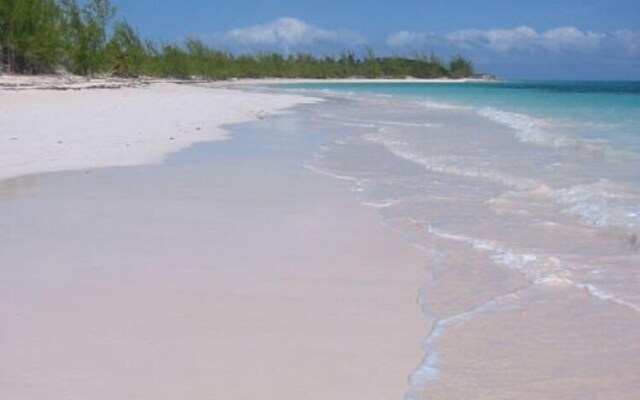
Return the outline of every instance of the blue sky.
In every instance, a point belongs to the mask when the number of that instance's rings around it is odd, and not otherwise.
[[[510,0],[412,0],[372,1],[326,0],[317,3],[304,0],[242,0],[228,1],[184,0],[112,0],[118,11],[117,18],[129,20],[146,37],[163,41],[179,41],[188,36],[194,36],[222,49],[236,52],[271,50],[290,52],[336,53],[349,49],[362,52],[368,45],[379,54],[411,55],[417,53],[434,51],[446,58],[459,53],[471,58],[478,69],[509,78],[557,78],[640,79],[640,0]]]

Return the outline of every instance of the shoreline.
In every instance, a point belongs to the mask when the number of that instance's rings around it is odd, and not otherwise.
[[[638,295],[628,271],[637,263],[637,237],[587,223],[569,213],[553,194],[573,189],[585,166],[603,171],[606,160],[579,153],[572,147],[551,148],[521,140],[512,127],[466,109],[432,107],[382,96],[369,98],[317,95],[322,101],[229,127],[233,140],[203,142],[162,158],[163,163],[38,175],[0,182],[4,196],[0,196],[0,267],[1,316],[6,317],[12,351],[7,353],[17,372],[4,375],[7,390],[23,390],[35,382],[53,393],[62,393],[64,380],[51,376],[49,370],[63,370],[78,398],[94,397],[122,357],[135,360],[113,379],[124,391],[108,400],[130,397],[131,390],[153,399],[185,397],[188,390],[207,398],[367,398],[448,399],[452,397],[487,399],[508,395],[526,400],[552,396],[564,399],[587,393],[613,393],[623,400],[636,394],[618,390],[633,381],[638,344]],[[256,94],[287,95],[283,91],[238,85],[236,90],[173,84],[158,84],[131,90],[135,98],[154,105],[145,95],[168,102],[163,90],[184,93],[185,104],[200,103],[193,94],[240,96]],[[128,94],[128,90],[73,91],[99,108],[101,98],[90,93]],[[98,361],[79,370],[80,354],[90,354]],[[167,381],[162,390],[141,375]],[[540,172],[538,165],[552,165],[558,173]],[[65,353],[61,368],[55,347]],[[574,372],[569,380],[554,370]],[[102,329],[83,331],[84,323]],[[56,110],[55,100],[42,106]],[[20,400],[44,397],[10,396]]]
[[[202,143],[175,154],[161,164],[99,169],[88,175],[78,171],[30,176],[9,201],[0,201],[0,218],[6,228],[0,237],[0,318],[7,322],[4,358],[11,369],[0,374],[0,394],[17,400],[138,398],[159,400],[224,398],[229,400],[290,398],[303,400],[362,398],[377,400],[401,398],[408,389],[407,377],[422,358],[421,344],[429,326],[415,301],[422,278],[425,255],[405,242],[400,233],[383,225],[375,209],[362,206],[349,189],[350,183],[320,175],[301,166],[333,132],[311,131],[304,113],[288,113],[232,127],[233,140]]]
[[[0,136],[0,179],[47,172],[159,163],[168,155],[198,142],[227,139],[226,125],[264,118],[297,105],[318,102],[317,98],[293,94],[278,94],[243,91],[233,88],[162,81],[112,81],[104,80],[71,82],[46,79],[27,85],[28,89],[14,90],[0,90],[0,114],[3,120],[3,127]]]
[[[420,83],[486,83],[499,82],[501,79],[475,78],[416,78],[412,77],[398,78],[364,78],[360,77],[344,78],[284,78],[276,77],[254,78],[232,78],[224,80],[219,80],[195,77],[191,79],[145,77],[130,78],[112,77],[88,77],[73,75],[32,75],[0,74],[0,90],[29,90],[33,89],[46,90],[77,90],[106,88],[111,89],[130,87],[138,87],[160,83],[170,83],[192,85],[228,86],[229,85],[293,83]]]
[[[424,343],[426,356],[412,378],[412,388],[407,397],[414,400],[464,398],[491,399],[505,397],[521,399],[599,397],[600,392],[623,399],[634,396],[618,389],[632,382],[638,369],[631,366],[638,353],[638,298],[634,277],[626,275],[637,263],[636,235],[620,235],[615,227],[594,226],[567,212],[567,206],[558,202],[552,193],[572,190],[585,172],[605,166],[607,161],[577,152],[573,147],[553,148],[520,140],[513,127],[464,108],[432,107],[391,97],[361,98],[340,99],[333,113],[322,113],[340,126],[345,137],[324,149],[313,167],[335,178],[351,182],[362,203],[378,209],[383,220],[430,256],[426,268],[427,282],[421,289],[420,304],[434,329]],[[554,173],[538,173],[544,165],[558,167]],[[629,286],[618,285],[621,280],[628,280]],[[626,193],[638,193],[632,185]],[[572,377],[567,379],[564,371],[572,371]]]
[[[244,89],[271,85],[295,83],[440,83],[444,84],[487,81],[480,79],[297,79],[277,78],[255,79],[234,79],[222,81],[143,78],[91,78],[69,75],[54,75],[32,76],[2,74],[0,78],[0,114],[4,118],[0,141],[7,145],[0,147],[0,180],[38,173],[117,166],[141,165],[161,162],[167,155],[202,141],[225,140],[226,134],[223,126],[263,118],[298,105],[316,103],[323,100],[319,97],[307,94],[262,92]],[[100,99],[100,110],[83,108],[83,104],[89,104]],[[48,127],[46,121],[60,121]],[[47,107],[56,102],[55,111]],[[116,120],[117,126],[108,125]],[[83,135],[76,134],[81,130],[85,131]],[[34,115],[33,108],[40,109]]]
[[[435,78],[427,79],[409,77],[405,78],[319,78],[315,79],[311,78],[281,78],[237,79],[233,79],[226,81],[220,81],[239,85],[248,84],[252,85],[257,84],[266,84],[315,83],[345,83],[349,84],[356,83],[406,83],[410,84],[421,83],[439,83],[446,84],[469,83],[490,83],[499,82],[499,80],[486,79],[482,78],[462,78],[458,79],[448,78]]]

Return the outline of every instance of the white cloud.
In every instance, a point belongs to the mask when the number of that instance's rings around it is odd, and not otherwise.
[[[431,41],[437,41],[438,37],[433,34],[424,33],[407,31],[406,30],[393,33],[387,37],[387,45],[391,47],[406,47],[416,45],[422,45],[427,43]]]
[[[640,48],[640,33],[629,31],[619,31],[610,33],[586,31],[581,30],[575,27],[561,27],[541,32],[527,26],[522,26],[512,29],[501,29],[479,30],[475,29],[461,30],[442,35],[431,33],[402,31],[391,34],[387,38],[387,46],[399,48],[426,46],[445,46],[460,50],[485,51],[496,53],[524,52],[531,53],[545,52],[558,53],[574,53],[591,54],[599,52],[606,52],[612,49],[625,52],[630,55],[637,53]]]
[[[640,32],[637,31],[621,30],[614,33],[611,38],[607,38],[605,42],[607,46],[611,46],[613,48],[617,48],[625,52],[630,55],[640,55]]]
[[[598,49],[607,38],[607,34],[603,33],[588,31],[584,32],[574,27],[563,27],[549,30],[540,34],[540,40],[543,46],[549,50],[556,50],[561,51],[567,48],[572,48],[584,52],[590,52]]]
[[[522,26],[509,30],[494,29],[490,30],[464,30],[453,32],[444,36],[446,40],[463,48],[470,47],[484,47],[494,51],[501,52],[516,49],[523,50],[539,35],[531,27]]]
[[[262,47],[276,47],[287,51],[291,49],[315,45],[331,45],[354,46],[366,43],[366,39],[359,33],[347,30],[326,30],[313,26],[295,18],[280,18],[272,22],[236,29],[223,33],[214,35],[213,41],[247,48]]]

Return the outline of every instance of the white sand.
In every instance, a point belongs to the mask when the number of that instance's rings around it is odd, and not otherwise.
[[[442,78],[429,78],[431,79],[421,78],[407,77],[405,78],[333,78],[329,79],[321,78],[283,78],[237,79],[226,81],[225,84],[229,86],[236,85],[253,85],[276,84],[307,83],[344,83],[348,84],[359,83],[408,83],[412,84],[419,83],[445,83],[452,84],[480,82],[484,83],[489,82],[496,82],[496,80],[481,78],[462,78],[458,79]]]
[[[421,343],[429,328],[415,300],[423,276],[424,254],[403,241],[402,234],[382,225],[375,209],[363,207],[349,190],[350,183],[322,176],[302,167],[300,159],[310,157],[316,146],[302,137],[308,124],[303,115],[262,121],[263,131],[212,144],[206,162],[167,163],[161,165],[27,176],[0,181],[0,322],[0,399],[23,400],[212,400],[304,400],[401,399],[408,387],[407,378],[422,358]],[[148,92],[156,97],[169,87],[160,87]],[[178,88],[207,97],[209,92]],[[243,98],[247,94],[228,91]]]
[[[35,179],[32,196],[0,206],[0,218],[11,231],[0,232],[0,318],[3,322],[0,370],[0,398],[15,400],[174,400],[178,399],[269,400],[378,400],[401,399],[408,388],[407,378],[422,358],[421,343],[429,328],[415,301],[422,273],[423,254],[404,243],[400,234],[381,225],[375,211],[361,206],[349,193],[348,184],[301,169],[273,171],[268,163],[243,163],[205,169],[168,168],[160,177],[152,173],[104,170],[80,177],[78,173],[54,174]]]
[[[318,101],[311,98],[293,95],[276,95],[202,86],[168,83],[153,83],[140,87],[126,87],[136,83],[131,81],[91,81],[47,78],[33,79],[10,77],[1,77],[0,84],[5,89],[0,91],[0,179],[45,172],[113,166],[139,165],[160,162],[166,154],[179,150],[197,142],[225,139],[223,125],[256,119],[298,104]],[[76,90],[89,87],[99,87],[89,90]]]

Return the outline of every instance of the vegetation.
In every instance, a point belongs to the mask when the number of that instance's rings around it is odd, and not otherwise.
[[[473,66],[470,62],[462,57],[463,56],[458,55],[451,60],[449,70],[450,76],[454,78],[461,78],[470,76],[474,74]]]
[[[123,76],[201,77],[214,79],[276,77],[300,78],[389,77],[406,77],[427,78],[446,77],[459,78],[471,76],[474,72],[472,64],[461,56],[456,56],[447,65],[434,54],[411,57],[377,57],[370,48],[362,58],[350,52],[335,56],[318,57],[307,54],[284,55],[276,53],[246,54],[236,55],[211,48],[198,39],[189,38],[182,44],[157,44],[143,39],[130,24],[120,21],[112,22],[115,12],[108,0],[88,0],[79,4],[74,0],[0,0],[0,63],[3,70],[19,73],[44,73],[62,69],[81,75],[108,74]]]
[[[1,0],[0,5],[0,41],[1,53],[0,60],[7,70],[25,72],[36,72],[48,68],[56,63],[60,59],[63,40],[60,9],[53,0]]]

